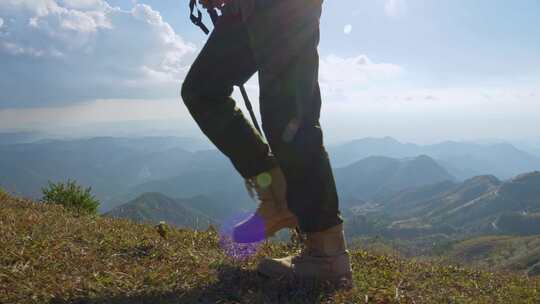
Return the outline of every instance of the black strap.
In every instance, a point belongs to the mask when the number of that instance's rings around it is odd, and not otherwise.
[[[214,8],[208,8],[207,11],[211,19],[213,24],[216,25],[217,22],[219,17],[217,10]]]
[[[255,115],[250,101],[244,85],[242,83],[240,86],[239,84],[240,91],[245,103],[245,105],[249,113],[255,127],[258,132],[262,135],[263,135],[263,133],[259,125]]]
[[[209,34],[209,30],[202,21],[202,13],[196,6],[196,1],[198,0],[190,0],[189,6],[190,10],[190,18],[193,24],[199,27],[205,34]],[[195,12],[197,12],[197,15],[195,15]]]

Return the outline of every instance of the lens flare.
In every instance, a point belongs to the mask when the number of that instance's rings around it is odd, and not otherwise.
[[[224,221],[219,230],[219,244],[223,251],[230,257],[236,260],[242,261],[248,259],[256,254],[257,251],[262,244],[264,239],[264,221],[257,216],[253,217],[253,213],[249,212],[239,213]],[[250,236],[237,233],[235,233],[235,227],[240,223],[242,223],[250,217],[249,225],[246,227]],[[259,241],[250,242],[254,239]]]
[[[270,186],[272,182],[272,177],[268,172],[264,172],[264,173],[259,174],[256,179],[259,186],[263,188],[266,188]]]

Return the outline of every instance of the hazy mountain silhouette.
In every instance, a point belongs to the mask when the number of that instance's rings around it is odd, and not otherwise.
[[[201,195],[211,198],[215,205],[213,206],[208,206],[208,210],[216,210],[216,216],[222,219],[242,210],[246,210],[253,209],[256,205],[246,192],[243,180],[232,168],[227,169],[223,168],[221,169],[215,169],[184,171],[181,175],[167,179],[154,181],[139,185],[133,188],[127,193],[128,197],[142,193],[149,192],[157,192],[165,194],[172,197],[187,197]]]
[[[41,187],[46,185],[48,180],[55,181],[74,179],[83,185],[91,186],[94,194],[102,201],[102,210],[108,210],[116,204],[125,202],[124,198],[119,201],[115,198],[123,195],[133,187],[150,181],[171,178],[184,171],[193,171],[211,169],[229,165],[229,161],[216,150],[195,152],[190,151],[194,140],[187,138],[162,137],[136,138],[117,138],[104,137],[98,138],[71,140],[45,140],[33,143],[0,146],[0,185],[10,191],[35,198],[40,197]]]
[[[332,146],[328,149],[331,156],[333,165],[336,167],[341,167],[349,165],[359,160],[372,156],[382,156],[394,158],[401,158],[417,156],[417,155],[422,154],[418,145],[414,144],[404,144],[391,137],[386,137],[382,138],[367,138],[359,139],[344,143],[336,146]]]
[[[208,216],[195,209],[191,208],[191,206],[199,204],[206,199],[202,197],[198,197],[189,199],[173,199],[162,194],[158,193],[146,193],[127,203],[117,207],[103,215],[118,218],[123,218],[130,219],[137,222],[144,223],[158,223],[163,220],[168,224],[182,228],[187,228],[206,229],[211,224],[215,224],[215,221]]]
[[[524,172],[529,172],[535,170],[540,170],[540,158],[531,154],[522,151],[509,144],[504,143],[498,144],[481,144],[449,141],[431,145],[406,144],[389,137],[383,138],[369,138],[357,140],[328,148],[334,166],[338,167],[345,166],[364,158],[371,156],[382,156],[398,158],[413,157],[419,155],[427,155],[433,158],[457,178],[462,180],[479,175],[495,175],[501,179],[507,179]]]
[[[346,167],[335,169],[335,176],[338,189],[343,206],[347,207],[348,203],[360,200],[367,201],[386,193],[400,190],[412,187],[426,185],[437,182],[454,180],[454,177],[432,159],[426,156],[420,156],[410,159],[395,159],[386,157],[374,156],[363,159]]]
[[[44,136],[37,132],[3,132],[5,133],[0,133],[0,145],[10,145],[15,144],[28,143],[36,141],[42,137],[42,136]]]
[[[536,157],[540,157],[540,143],[536,144],[526,144],[523,146],[523,150],[527,152],[536,156]]]
[[[126,138],[101,137],[97,138],[70,140],[45,140],[24,144],[0,145],[0,185],[8,190],[21,195],[40,198],[42,188],[49,180],[54,181],[73,179],[83,185],[92,187],[92,191],[102,203],[101,210],[106,211],[128,201],[145,192],[159,192],[172,197],[186,197],[204,195],[227,207],[231,212],[253,208],[252,202],[245,192],[242,179],[236,172],[228,159],[217,150],[193,151],[194,147],[200,146],[200,141],[189,138],[164,137]],[[383,139],[371,138],[354,141],[330,149],[342,205],[346,207],[356,201],[371,200],[376,197],[408,188],[425,185],[472,175],[477,172],[488,171],[508,173],[523,168],[519,173],[531,171],[537,159],[508,145],[480,145],[449,142],[430,146],[421,146],[413,144],[403,144],[388,137]],[[340,164],[349,162],[348,166],[340,167]],[[391,154],[394,158],[384,157]],[[402,161],[395,158],[407,158]],[[423,154],[427,156],[416,158]]]

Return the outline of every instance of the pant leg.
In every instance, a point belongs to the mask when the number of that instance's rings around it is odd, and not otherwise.
[[[327,152],[323,143],[323,135],[319,120],[321,105],[321,96],[318,80],[319,57],[317,49],[319,41],[319,22],[322,6],[322,0],[255,0],[254,12],[246,22],[255,58],[259,67],[259,73],[261,96],[261,111],[263,128],[273,152],[282,168],[287,179],[288,191],[287,196],[290,209],[298,217],[301,230],[305,232],[318,232],[342,223],[339,210],[337,192]]]
[[[191,68],[183,84],[181,93],[183,100],[189,111],[203,132],[216,146],[223,153],[228,156],[239,173],[245,178],[254,176],[275,166],[275,160],[271,155],[268,145],[264,143],[261,136],[245,118],[231,97],[234,85],[245,82],[255,73],[257,68],[254,60],[245,26],[240,16],[232,13],[227,13],[222,16]]]

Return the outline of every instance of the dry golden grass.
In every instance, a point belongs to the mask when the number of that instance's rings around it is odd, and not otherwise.
[[[511,274],[489,273],[466,268],[413,261],[361,251],[352,251],[352,258],[356,285],[351,291],[333,291],[320,287],[301,287],[295,283],[271,282],[257,276],[254,269],[258,260],[265,255],[283,256],[296,249],[286,245],[266,244],[257,256],[243,262],[237,262],[226,256],[217,244],[218,237],[215,231],[198,232],[187,230],[169,229],[165,240],[153,226],[136,224],[129,221],[87,216],[77,216],[58,206],[39,204],[0,193],[0,304],[29,303],[540,303],[540,281]]]

